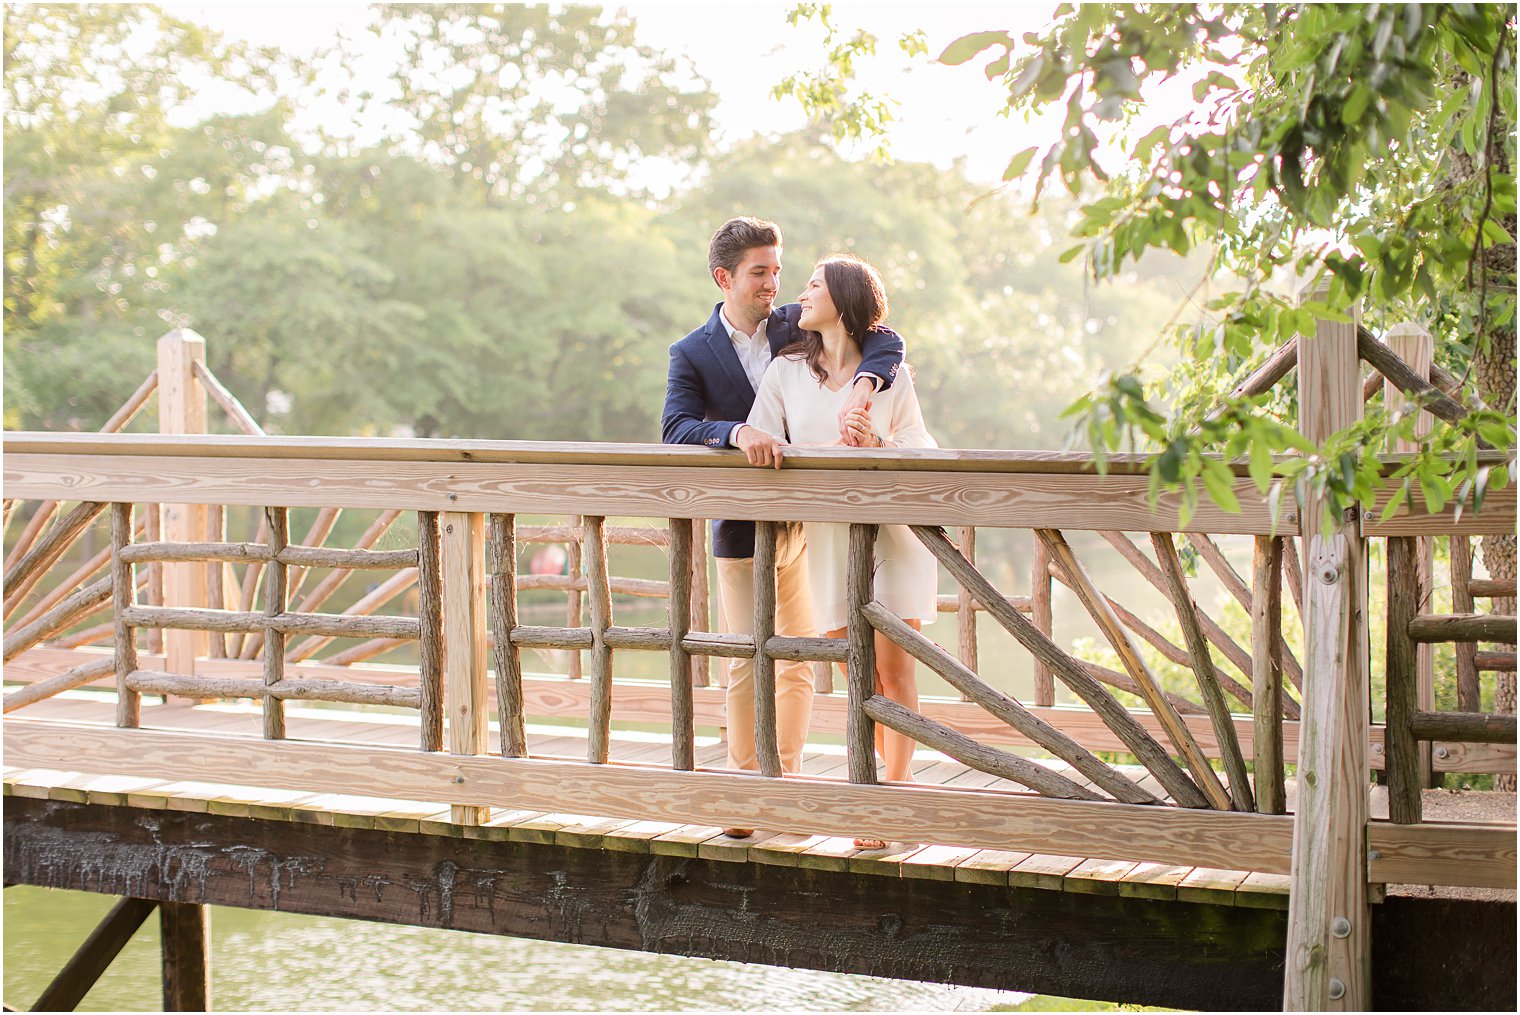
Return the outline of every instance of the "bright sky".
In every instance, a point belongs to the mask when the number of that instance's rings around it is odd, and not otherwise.
[[[983,76],[978,62],[950,69],[924,58],[908,59],[896,44],[902,32],[924,29],[931,57],[960,35],[993,28],[1021,32],[1040,29],[1048,21],[1055,4],[849,3],[834,6],[834,21],[843,37],[864,26],[878,36],[878,56],[859,65],[861,86],[900,101],[889,143],[897,157],[947,166],[957,157],[966,158],[968,176],[986,182],[997,181],[1012,153],[1051,138],[1052,125],[998,117],[1005,93]],[[796,101],[770,99],[769,90],[789,72],[819,69],[824,58],[823,31],[815,22],[794,28],[785,21],[791,2],[632,3],[621,4],[635,17],[642,42],[675,55],[685,55],[711,83],[720,100],[716,118],[720,142],[799,128],[806,121]],[[370,17],[362,3],[169,3],[162,5],[170,14],[210,26],[230,37],[304,53],[332,45],[341,33],[360,40]],[[362,70],[380,88],[389,65],[378,51]],[[231,104],[205,94],[207,107]]]

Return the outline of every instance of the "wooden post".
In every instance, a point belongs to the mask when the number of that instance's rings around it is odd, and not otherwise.
[[[1282,728],[1283,711],[1281,697],[1283,676],[1281,650],[1282,539],[1266,536],[1255,538],[1252,578],[1253,588],[1251,618],[1252,648],[1255,793],[1258,813],[1281,814],[1286,813],[1286,798]]]
[[[695,525],[691,519],[673,518],[669,522],[670,540],[669,572],[670,576],[669,606],[672,755],[672,766],[674,770],[692,771],[695,763],[693,681],[693,658],[682,643],[690,628],[693,610],[693,532]]]
[[[874,545],[877,535],[877,526],[869,524],[850,524],[847,564],[847,592],[849,607],[847,634],[848,642],[846,740],[848,768],[851,783],[877,784],[874,723],[865,711],[865,703],[875,692],[875,672],[874,629],[862,613],[863,607],[873,599]]]
[[[418,572],[420,637],[419,642],[420,745],[422,751],[434,752],[443,750],[445,653],[443,625],[441,546],[438,512],[418,512]]]
[[[567,547],[567,569],[569,577],[577,579],[581,577],[583,566],[582,534],[573,535]],[[580,589],[572,589],[567,592],[566,627],[573,628],[581,626],[582,616],[582,602]],[[579,649],[569,649],[567,659],[567,676],[571,679],[580,679],[583,675],[583,660]],[[583,518],[571,517],[571,529],[579,528],[583,523]]]
[[[288,544],[288,510],[283,507],[266,507],[264,512],[270,534],[268,545],[269,558],[264,585],[264,616],[273,619],[284,613],[287,606],[287,566],[278,560],[278,555]],[[266,689],[283,679],[285,638],[284,633],[272,625],[264,630],[265,649],[263,673]],[[268,739],[283,739],[285,735],[284,702],[266,691],[263,702],[264,736]]]
[[[1417,563],[1421,550],[1417,537],[1390,536],[1387,540],[1387,577],[1388,599],[1386,665],[1385,767],[1388,781],[1389,815],[1392,821],[1405,824],[1418,823],[1421,819],[1424,763],[1420,746],[1429,746],[1416,738],[1411,724],[1416,712],[1422,710],[1419,703],[1419,650],[1431,646],[1417,644],[1409,636],[1408,625],[1419,612],[1420,579]]]
[[[478,513],[444,512],[440,516],[441,541],[443,632],[449,747],[452,754],[477,755],[486,754],[488,706],[486,676],[486,578],[483,564],[484,516]],[[487,808],[455,804],[451,809],[455,824],[479,824],[488,818]]]
[[[1449,537],[1452,601],[1453,612],[1459,614],[1475,612],[1474,597],[1470,587],[1472,579],[1472,549],[1467,535],[1454,534]],[[1454,644],[1456,668],[1457,711],[1481,712],[1481,691],[1477,661],[1477,644],[1472,642],[1459,642]]]
[[[1051,558],[1044,541],[1031,531],[1033,543],[1031,574],[1031,620],[1035,628],[1048,638],[1053,636],[1053,624]],[[1033,662],[1033,697],[1037,705],[1049,707],[1054,705],[1054,676],[1049,666],[1037,657]]]
[[[225,561],[208,561],[205,566],[207,570],[208,607],[217,610],[226,609]],[[215,542],[226,542],[226,508],[222,505],[208,505],[208,538]],[[227,658],[227,635],[221,632],[209,632],[209,655],[213,658]]]
[[[780,757],[776,724],[776,660],[765,648],[766,642],[774,635],[777,588],[776,561],[777,523],[770,521],[757,521],[755,527],[755,549],[753,559],[754,644],[755,650],[753,678],[754,696],[754,740],[758,764],[762,775],[779,779],[783,774]]]
[[[604,531],[605,518],[599,516],[587,516],[582,519],[585,561],[592,639],[590,659],[592,680],[588,737],[588,762],[595,764],[607,763],[609,757],[612,702],[612,648],[607,644],[606,635],[612,624],[612,612],[607,548]]]
[[[211,1010],[210,964],[210,926],[209,909],[205,904],[161,902],[159,906],[162,956],[164,1010],[170,1012],[205,1012]]]
[[[491,514],[490,519],[491,590],[490,611],[493,631],[499,725],[501,732],[501,752],[505,757],[527,757],[520,649],[513,641],[512,631],[517,627],[517,584],[516,563],[517,555],[515,514]]]
[[[692,519],[691,593],[692,597],[689,630],[710,631],[710,588],[707,547],[709,527],[705,519]],[[707,687],[711,685],[710,661],[706,655],[693,657],[693,686]]]
[[[194,367],[205,362],[205,339],[189,329],[176,329],[162,336],[157,342],[159,423],[161,434],[203,434],[207,432],[207,396]],[[209,604],[205,565],[197,563],[167,563],[163,565],[164,606],[205,608]],[[163,539],[170,542],[207,542],[208,509],[205,505],[161,504]],[[167,672],[194,675],[196,658],[208,654],[210,641],[204,631],[170,630],[163,635]]]
[[[156,900],[121,898],[33,1003],[32,1011],[73,1011],[83,999],[138,929],[158,905]]]
[[[1300,508],[1301,531],[1305,542],[1305,671],[1287,937],[1284,1006],[1289,1011],[1337,1010],[1364,1011],[1370,1009],[1370,920],[1367,897],[1368,747],[1370,733],[1365,544],[1355,517],[1332,519],[1330,535],[1323,534],[1324,500],[1312,496]],[[1353,306],[1349,323],[1319,321],[1313,338],[1300,342],[1299,369],[1300,430],[1315,445],[1357,420],[1362,411],[1356,337],[1359,309]]]
[[[1433,360],[1433,338],[1422,326],[1401,321],[1389,328],[1384,340],[1390,350],[1408,364],[1419,378],[1428,381]],[[1421,438],[1430,432],[1434,418],[1429,411],[1419,410],[1415,401],[1389,381],[1384,380],[1385,407],[1390,414],[1397,411],[1418,411],[1413,439],[1397,439],[1389,450],[1398,453],[1418,452]],[[1433,582],[1434,546],[1431,536],[1417,537],[1415,556],[1412,562],[1416,579],[1416,610],[1429,610]],[[1433,711],[1435,706],[1434,673],[1434,645],[1421,643],[1416,649],[1416,705],[1422,711]],[[1418,745],[1418,772],[1421,786],[1434,785],[1438,777],[1432,767],[1432,745],[1421,741]]]
[[[112,556],[111,563],[113,602],[115,671],[117,683],[117,725],[136,729],[140,724],[140,695],[128,687],[128,678],[138,668],[136,629],[123,621],[124,611],[135,604],[135,588],[132,564],[122,559],[122,552],[131,541],[133,532],[132,503],[111,503]]]
[[[957,659],[974,673],[978,670],[977,616],[974,599],[964,586],[959,586],[957,598]],[[974,565],[975,559],[976,529],[972,526],[961,526],[958,531],[958,538],[963,555]],[[961,700],[970,700],[963,692]]]

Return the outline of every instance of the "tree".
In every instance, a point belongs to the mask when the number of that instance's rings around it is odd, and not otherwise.
[[[1370,412],[1367,420],[1316,449],[1305,446],[1285,421],[1291,395],[1245,401],[1226,397],[1234,382],[1269,351],[1319,318],[1341,319],[1352,302],[1365,296],[1369,324],[1423,318],[1442,339],[1437,360],[1463,377],[1486,356],[1510,365],[1514,356],[1514,27],[1511,8],[1495,5],[1062,5],[1049,29],[1020,38],[995,30],[952,41],[939,58],[949,65],[984,58],[987,77],[1007,90],[1009,112],[1062,103],[1066,114],[1059,137],[1011,157],[1004,180],[1032,179],[1037,199],[1052,179],[1083,198],[1076,248],[1094,279],[1110,279],[1148,252],[1207,250],[1211,293],[1203,318],[1177,328],[1181,368],[1145,388],[1140,359],[1072,407],[1098,458],[1128,442],[1150,450],[1158,486],[1183,486],[1188,497],[1219,468],[1203,453],[1302,452],[1276,464],[1275,482],[1296,481],[1327,494],[1328,512],[1371,499],[1385,483],[1377,456],[1394,435],[1412,436],[1415,416]],[[1431,508],[1505,484],[1511,468],[1477,460],[1480,443],[1513,453],[1515,411],[1511,400],[1434,431],[1421,454],[1394,475],[1395,503],[1420,495]],[[1193,110],[1130,141],[1123,166],[1103,166],[1098,135],[1140,115],[1146,86],[1182,73],[1195,78]],[[1299,308],[1274,280],[1286,273],[1329,280],[1328,296]],[[871,110],[846,105],[843,113],[874,129]],[[820,16],[826,8],[805,3],[799,14]],[[1214,483],[1210,494],[1227,500],[1225,485]],[[850,68],[834,65],[843,88]]]

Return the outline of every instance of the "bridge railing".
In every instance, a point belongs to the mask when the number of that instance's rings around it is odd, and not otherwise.
[[[1281,633],[1280,532],[1248,477],[1236,475],[1239,514],[1202,504],[1184,532],[1199,548],[1221,533],[1253,536],[1251,687],[1223,677],[1175,550],[1176,500],[1149,504],[1146,477],[1127,459],[1099,477],[1084,457],[1043,453],[799,451],[780,472],[753,469],[700,448],[343,439],[8,434],[6,493],[23,498],[79,501],[78,517],[109,513],[112,525],[110,586],[120,733],[7,719],[7,755],[41,757],[72,736],[69,757],[114,774],[153,774],[193,764],[199,777],[322,790],[452,802],[459,822],[480,821],[483,807],[502,806],[745,826],[1287,873],[1292,823],[1282,816],[1295,698],[1280,668],[1290,656]],[[751,655],[757,660],[757,743],[764,776],[780,775],[768,683],[778,658],[848,663],[846,700],[828,699],[820,718],[845,730],[850,785],[823,777],[775,779],[696,769],[693,747],[700,695],[711,709],[713,689],[692,686],[696,658]],[[879,524],[908,524],[969,596],[1085,704],[1021,704],[870,600],[869,545]],[[775,523],[791,520],[840,522],[852,526],[850,637],[840,640],[777,637],[770,626]],[[1125,667],[1105,672],[1062,649],[971,561],[945,528],[1019,528],[1035,533],[1048,569],[1073,590]],[[1180,622],[1199,697],[1164,689],[1065,534],[1097,531],[1165,589]],[[1373,824],[1372,880],[1513,885],[1514,831],[1467,825]],[[719,635],[691,628],[694,522],[706,516],[757,520],[756,635]],[[587,623],[552,628],[519,622],[517,548],[520,514],[575,516],[583,537]],[[607,563],[608,517],[667,518],[669,623],[659,627],[618,626]],[[420,753],[284,742],[283,702],[298,698],[417,707]],[[545,645],[588,652],[587,675],[556,711],[583,709],[588,731],[585,763],[527,757],[526,719],[549,695],[521,670],[521,650]],[[138,604],[134,568],[258,560],[267,571],[260,610]],[[418,586],[417,616],[322,614],[291,601],[291,570],[388,568]],[[308,675],[311,663],[291,659],[285,641],[296,635],[418,641],[418,686]],[[876,786],[872,724],[884,724],[1023,789]],[[237,676],[146,670],[137,664],[137,632],[157,628],[262,637],[265,650]],[[261,699],[266,742],[139,729],[141,693]],[[417,513],[417,548],[331,549],[288,542],[290,508]],[[259,508],[267,535],[250,543],[138,541],[133,504],[183,504]],[[898,642],[971,700],[926,703],[917,713],[872,692],[872,631]],[[668,715],[672,736],[671,770],[608,763],[611,720],[623,696],[637,696],[643,715]],[[1514,506],[1492,501],[1484,512],[1395,518],[1395,532],[1476,533],[1514,528]],[[639,650],[666,654],[671,681],[665,693],[613,680],[617,653]],[[1035,745],[1061,762],[1045,766],[997,744]],[[501,758],[485,758],[491,712],[499,720]],[[1149,708],[1122,707],[1109,688],[1137,692]],[[1153,563],[1122,533],[1151,533]],[[1114,766],[1104,752],[1133,756],[1144,772]],[[26,558],[6,570],[26,580]],[[52,689],[85,676],[78,666]]]

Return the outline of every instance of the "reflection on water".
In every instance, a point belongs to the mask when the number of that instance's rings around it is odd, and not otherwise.
[[[984,1011],[1016,1005],[1029,996],[1016,993],[643,953],[447,931],[284,914],[217,908],[213,911],[212,1004],[218,1010],[658,1010],[939,1010]],[[114,901],[107,896],[21,887],[4,891],[4,999],[11,1008],[26,1009]],[[83,1002],[80,1011],[161,1010],[157,920],[151,917]]]

